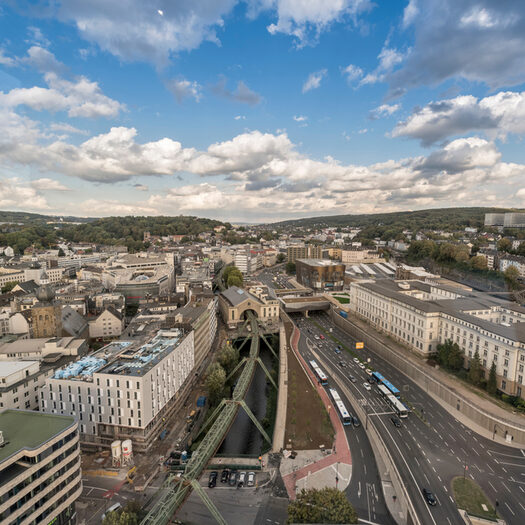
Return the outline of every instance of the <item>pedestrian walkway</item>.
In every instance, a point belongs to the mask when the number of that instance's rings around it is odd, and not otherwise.
[[[344,428],[324,388],[317,382],[313,373],[300,354],[297,347],[300,336],[299,330],[295,326],[291,341],[291,347],[313,385],[316,389],[328,412],[335,432],[335,439],[331,453],[324,453],[318,450],[308,451],[298,451],[296,459],[284,458],[281,463],[281,474],[290,499],[295,499],[297,491],[303,488],[315,488],[336,487],[340,490],[344,490],[350,482],[352,470],[352,459]]]

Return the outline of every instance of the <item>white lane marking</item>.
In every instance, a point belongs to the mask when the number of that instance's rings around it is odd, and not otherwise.
[[[489,484],[496,493],[497,491],[493,484],[489,481],[488,482]]]
[[[507,489],[505,490],[508,490],[510,494],[511,492],[508,486],[503,482],[502,481],[502,485]]]
[[[511,513],[515,516],[515,513],[514,512],[509,505],[505,502],[505,504]]]

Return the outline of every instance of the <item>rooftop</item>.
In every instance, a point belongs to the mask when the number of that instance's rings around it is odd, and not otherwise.
[[[40,362],[36,361],[0,361],[0,377],[6,377],[10,375],[28,368],[34,364]]]
[[[75,418],[70,416],[62,416],[22,410],[4,410],[0,415],[0,429],[7,444],[2,448],[0,448],[0,463],[24,448],[30,450],[38,447],[75,424]],[[38,432],[34,431],[38,428]]]
[[[343,264],[341,262],[324,259],[303,258],[301,259],[297,259],[297,261],[310,266],[339,266]]]

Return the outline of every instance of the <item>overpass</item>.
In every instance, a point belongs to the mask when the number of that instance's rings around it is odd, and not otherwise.
[[[222,525],[227,525],[213,503],[202,488],[198,480],[224,439],[236,417],[239,407],[242,407],[266,440],[271,444],[273,443],[259,422],[246,404],[244,398],[251,382],[257,363],[261,366],[272,384],[276,386],[271,376],[259,356],[259,341],[261,337],[275,355],[273,349],[260,332],[258,321],[252,313],[248,311],[248,318],[246,322],[251,324],[251,335],[245,339],[241,346],[251,339],[249,356],[244,358],[231,373],[227,379],[233,376],[240,368],[244,366],[238,379],[231,399],[223,399],[220,404],[211,415],[201,430],[201,434],[211,424],[209,429],[188,462],[184,471],[180,477],[170,474],[159,491],[160,495],[147,515],[142,521],[140,525],[166,525],[170,522],[173,515],[184,501],[192,489],[198,493],[202,500],[218,523]]]
[[[309,311],[320,310],[324,310],[328,311],[330,308],[331,302],[326,298],[322,296],[315,296],[311,297],[279,297],[283,310],[287,313],[303,312],[307,314]]]

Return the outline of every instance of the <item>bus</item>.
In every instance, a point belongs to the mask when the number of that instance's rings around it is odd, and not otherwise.
[[[406,418],[408,415],[408,410],[406,406],[396,397],[392,395],[387,396],[387,401],[392,408],[400,418]]]
[[[383,385],[389,390],[391,394],[398,398],[400,397],[400,391],[391,383],[380,373],[376,371],[372,373],[372,377],[377,381],[378,385]]]
[[[335,389],[330,388],[329,391],[334,402],[336,406],[344,426],[345,425],[352,425],[352,420],[351,416],[347,410],[338,393]]]
[[[313,359],[309,363],[317,378],[321,385],[327,385],[328,383],[328,379],[324,372],[321,369]]]
[[[379,391],[381,396],[386,399],[389,395],[392,395],[390,391],[389,391],[387,387],[381,384],[379,384],[377,385],[378,391]]]

